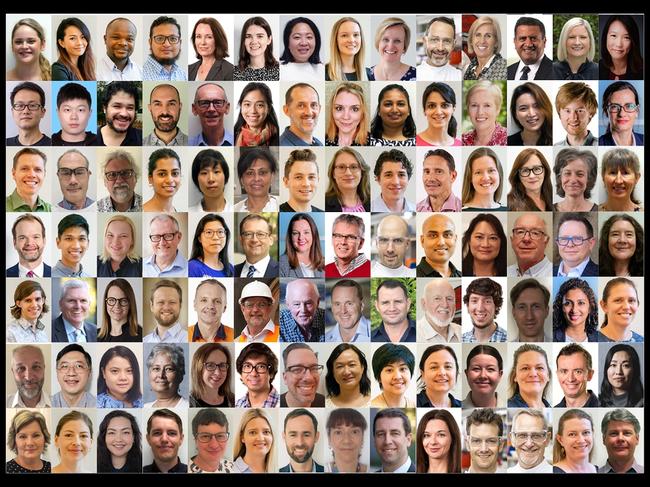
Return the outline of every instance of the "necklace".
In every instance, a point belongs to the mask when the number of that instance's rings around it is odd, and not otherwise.
[[[387,407],[394,407],[389,405],[387,400],[383,392],[382,393],[382,397]],[[399,407],[404,407],[404,408],[408,407],[407,405],[407,401],[405,397],[404,398],[404,406],[396,406]]]

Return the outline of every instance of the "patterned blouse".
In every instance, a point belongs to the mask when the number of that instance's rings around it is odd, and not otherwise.
[[[415,67],[409,66],[407,72],[401,77],[399,81],[412,81],[416,80],[416,76],[417,72]],[[369,81],[375,81],[374,70],[375,66],[371,66],[373,67],[366,68],[367,77]]]
[[[214,472],[207,472],[202,470],[199,466],[195,464],[194,459],[197,457],[194,457],[188,469],[189,473],[233,473],[234,464],[232,461],[225,459],[221,460],[217,468]]]
[[[495,125],[495,129],[490,140],[487,145],[490,146],[503,146],[507,145],[507,130],[503,127],[497,122]],[[477,139],[477,134],[475,128],[472,131],[462,134],[462,138],[463,146],[470,146],[479,145]]]
[[[280,72],[279,65],[255,69],[248,66],[242,70],[236,66],[233,72],[233,80],[238,81],[278,81]]]
[[[489,64],[488,64],[477,77],[476,71],[478,64],[478,60],[476,57],[472,59],[465,72],[463,79],[466,80],[477,80],[481,79],[492,80],[503,80],[507,79],[507,64],[505,59],[501,55],[496,53]]]
[[[369,136],[368,141],[369,146],[416,146],[416,138],[414,137],[403,140],[392,140],[381,138],[376,138],[372,136]]]

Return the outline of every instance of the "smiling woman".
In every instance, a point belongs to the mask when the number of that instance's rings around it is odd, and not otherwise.
[[[141,435],[136,418],[126,411],[116,410],[108,413],[100,424],[97,440],[97,458],[98,462],[97,471],[101,473],[119,473],[126,472],[138,473],[142,472],[142,460]]]
[[[144,407],[150,407],[185,408],[189,407],[188,401],[179,394],[179,388],[185,374],[185,361],[183,348],[180,345],[160,343],[153,346],[146,360],[146,365],[148,372],[150,388],[156,396],[156,400],[144,404]]]
[[[275,456],[274,452],[275,440],[270,420],[265,412],[261,409],[250,409],[243,414],[234,442],[235,447],[234,454],[235,459],[234,466],[234,471],[241,473],[257,473],[270,472],[274,471]]]
[[[93,425],[91,419],[84,413],[79,411],[73,410],[62,417],[59,421],[56,428],[54,440],[54,444],[60,456],[61,462],[52,468],[52,473],[88,473],[84,464],[84,460],[92,448],[93,432]]]
[[[95,80],[95,62],[91,45],[91,36],[90,31],[84,22],[78,18],[72,17],[63,19],[58,26],[56,34],[57,47],[59,55],[58,59],[52,66],[52,80]]]
[[[6,473],[51,473],[51,463],[41,458],[50,443],[50,435],[48,431],[45,417],[40,412],[33,410],[23,410],[17,412],[10,424],[8,434],[7,447],[17,455],[6,463]]]

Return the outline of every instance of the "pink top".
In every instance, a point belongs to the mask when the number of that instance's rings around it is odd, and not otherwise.
[[[507,145],[507,130],[503,127],[497,122],[495,125],[495,129],[490,140],[487,145],[490,146],[503,146]],[[462,135],[462,141],[464,146],[472,146],[476,145],[476,139],[477,135],[475,129]]]
[[[355,206],[352,207],[342,206],[342,212],[352,213],[353,212],[364,212],[366,211],[364,207],[363,203],[360,203]]]

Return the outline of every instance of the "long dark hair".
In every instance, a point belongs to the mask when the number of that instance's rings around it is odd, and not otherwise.
[[[75,17],[70,17],[62,20],[59,25],[56,32],[57,48],[59,56],[58,61],[65,65],[78,79],[87,81],[96,79],[95,68],[95,61],[91,46],[91,35],[87,26],[79,19]],[[66,29],[72,26],[78,28],[88,43],[84,52],[79,58],[76,64],[72,62],[68,53],[57,41],[64,41]]]
[[[222,225],[226,235],[225,243],[218,255],[219,259],[224,266],[223,271],[227,277],[232,277],[231,270],[231,266],[228,257],[228,247],[231,235],[231,232],[224,219],[224,218],[217,214],[209,213],[204,216],[198,223],[195,232],[192,243],[192,249],[190,257],[190,260],[195,259],[203,261],[204,257],[203,248],[200,241],[200,237],[207,223],[217,221]]]
[[[307,24],[314,34],[315,48],[313,53],[308,60],[309,63],[314,64],[320,64],[321,62],[320,58],[321,38],[319,30],[315,23],[307,17],[296,17],[288,22],[285,26],[283,33],[284,50],[279,60],[284,64],[295,62],[295,60],[289,49],[289,39],[293,28],[296,24],[303,23]]]
[[[552,127],[553,111],[551,102],[546,93],[541,87],[534,83],[530,82],[526,82],[516,87],[512,92],[510,108],[510,113],[513,121],[518,128],[523,132],[523,127],[517,119],[517,101],[519,97],[525,94],[530,94],[535,100],[538,106],[539,110],[544,114],[545,120],[540,129],[540,135],[535,145],[552,145]]]
[[[616,214],[605,221],[601,230],[599,246],[599,270],[601,276],[616,276],[614,268],[614,260],[609,250],[609,235],[615,222],[623,220],[628,222],[633,226],[635,233],[636,249],[628,265],[628,271],[630,276],[637,277],[643,276],[644,244],[644,229],[634,218],[626,214]]]
[[[620,343],[611,347],[607,352],[604,362],[601,386],[600,394],[599,398],[601,407],[619,407],[613,403],[614,398],[613,389],[608,379],[607,372],[615,353],[619,352],[623,352],[627,353],[633,369],[631,374],[626,407],[635,407],[644,398],[644,389],[641,380],[641,369],[639,356],[635,348],[630,345]]]
[[[481,213],[471,220],[468,228],[465,232],[462,239],[462,274],[468,276],[475,276],[473,267],[474,261],[474,257],[470,249],[470,242],[472,234],[477,225],[482,222],[488,223],[494,230],[497,234],[500,240],[500,247],[499,252],[495,260],[496,275],[501,276],[506,275],[507,261],[507,238],[502,227],[500,220],[492,214],[486,213]]]
[[[109,339],[111,327],[111,318],[108,313],[106,299],[108,292],[112,287],[117,287],[125,294],[126,298],[129,302],[129,308],[127,320],[128,328],[128,332],[130,336],[134,337],[138,336],[139,326],[137,320],[137,303],[135,295],[130,283],[125,278],[118,278],[111,281],[106,287],[104,292],[103,313],[103,322],[101,328],[98,333],[98,341],[102,341]]]
[[[234,127],[234,140],[237,140],[239,133],[246,122],[245,121],[241,112],[241,105],[246,95],[251,92],[257,90],[263,95],[268,106],[268,112],[264,123],[273,131],[272,135],[268,142],[269,146],[279,146],[279,124],[273,106],[273,101],[271,91],[267,84],[260,82],[250,82],[243,89],[238,102],[240,109],[238,117]]]
[[[587,282],[579,278],[570,278],[561,285],[557,293],[553,303],[553,331],[559,330],[565,333],[568,325],[563,309],[563,299],[570,290],[575,289],[580,289],[588,297],[590,309],[585,325],[585,331],[588,335],[596,332],[598,325],[598,314],[597,301],[594,292]]]
[[[455,110],[456,104],[456,96],[454,90],[447,84],[439,82],[434,82],[427,86],[422,96],[422,100],[423,110],[426,111],[427,100],[431,93],[438,93],[447,103],[451,103]],[[458,124],[452,112],[448,126],[448,130],[447,131],[449,135],[455,138],[456,137]]]
[[[370,130],[371,136],[378,139],[383,137],[383,123],[379,114],[382,101],[384,96],[388,91],[397,90],[404,94],[406,98],[409,111],[409,114],[405,121],[404,125],[402,129],[402,134],[408,138],[416,137],[416,125],[412,113],[408,91],[400,84],[393,83],[386,86],[381,90],[378,96],[378,102],[374,117],[371,123],[371,128]]]
[[[423,438],[428,422],[435,420],[443,421],[447,426],[449,430],[451,438],[451,442],[447,460],[447,473],[461,473],[461,435],[460,430],[455,420],[449,411],[442,409],[439,410],[435,409],[427,412],[421,419],[417,429],[416,440],[416,449],[417,467],[416,471],[419,473],[424,473],[428,472],[429,466],[429,457],[424,448],[423,442]]]
[[[622,23],[626,29],[630,38],[631,43],[628,58],[628,66],[633,73],[643,75],[643,61],[640,50],[640,39],[639,30],[635,21],[631,15],[613,15],[608,18],[601,32],[601,63],[607,70],[611,70],[613,66],[611,55],[606,47],[607,43],[607,37],[610,26],[613,22],[618,21]]]
[[[340,393],[340,386],[337,382],[334,376],[334,362],[345,350],[353,350],[357,355],[363,370],[359,386],[361,394],[365,396],[369,395],[371,391],[371,383],[368,374],[368,364],[364,353],[354,345],[347,343],[342,343],[333,349],[326,363],[327,368],[326,381],[326,389],[330,397],[338,396]]]
[[[120,357],[125,359],[129,362],[132,369],[133,379],[133,385],[126,395],[126,401],[133,402],[142,397],[142,393],[140,391],[140,368],[136,356],[127,346],[118,345],[111,348],[104,353],[100,362],[97,389],[97,394],[108,393],[106,382],[103,376],[103,372],[112,358],[116,357]]]
[[[250,55],[246,49],[245,44],[246,33],[249,27],[253,25],[263,28],[266,33],[271,39],[271,41],[264,52],[265,66],[266,69],[280,65],[273,55],[273,46],[272,31],[270,25],[263,17],[257,16],[248,19],[244,24],[241,31],[241,37],[240,42],[238,67],[243,71],[250,63]]]
[[[112,463],[112,456],[106,445],[106,435],[110,421],[114,418],[121,417],[126,418],[130,422],[133,434],[133,444],[127,454],[126,459],[126,463],[120,472],[142,472],[142,458],[141,433],[135,417],[123,410],[114,410],[107,414],[99,426],[97,454],[97,469],[99,473],[112,472],[116,469]]]
[[[309,254],[311,265],[314,270],[322,271],[324,269],[325,261],[320,245],[320,239],[318,229],[314,221],[308,214],[302,213],[296,213],[291,219],[288,225],[285,243],[285,250],[290,266],[294,269],[299,266],[297,254],[293,244],[291,235],[294,223],[298,221],[303,220],[309,224],[312,235],[312,245]]]

